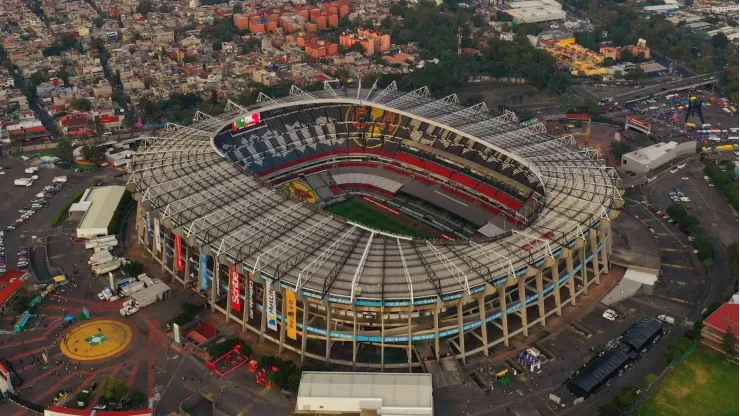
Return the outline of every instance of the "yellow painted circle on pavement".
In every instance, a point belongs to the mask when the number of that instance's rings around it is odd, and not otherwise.
[[[113,357],[123,352],[133,339],[133,331],[128,323],[116,320],[106,319],[99,319],[86,321],[74,326],[64,334],[60,341],[61,352],[66,356],[72,359],[82,361],[89,361],[100,360]]]

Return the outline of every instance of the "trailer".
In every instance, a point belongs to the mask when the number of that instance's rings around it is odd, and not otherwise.
[[[61,184],[67,183],[67,176],[59,176],[53,178],[53,183],[63,183]]]
[[[29,167],[24,170],[25,173],[32,174],[36,173],[40,170],[36,167]]]
[[[122,261],[121,259],[117,259],[106,263],[99,264],[92,267],[92,272],[96,275],[101,275],[112,271],[121,267]]]
[[[14,181],[14,185],[19,186],[24,186],[29,187],[32,185],[33,181],[32,179],[28,178],[19,178]]]
[[[91,256],[89,261],[88,264],[93,265],[97,265],[105,263],[112,261],[116,259],[110,252],[104,251],[106,252],[99,252]]]

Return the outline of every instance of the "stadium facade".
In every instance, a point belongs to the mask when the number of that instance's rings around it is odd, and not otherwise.
[[[513,112],[495,113],[482,104],[462,108],[455,95],[435,100],[425,87],[406,94],[395,87],[334,89],[328,83],[322,91],[307,93],[294,86],[289,96],[275,100],[263,95],[255,108],[243,108],[229,101],[224,113],[215,117],[198,112],[191,126],[168,125],[159,137],[145,138],[145,146],[132,159],[128,184],[137,201],[137,234],[155,259],[182,284],[200,290],[212,308],[243,328],[302,356],[349,366],[391,369],[419,366],[420,360],[450,354],[462,359],[509,345],[512,337],[545,325],[548,317],[571,305],[609,270],[611,222],[623,204],[615,173],[594,150],[577,148],[573,137],[550,137],[542,124],[520,123]],[[450,211],[450,222],[463,217],[469,233],[452,228],[441,238],[416,238],[380,230],[328,213],[323,207],[353,194],[392,204],[413,215],[414,205],[401,197],[411,195],[422,205]],[[452,223],[423,217],[419,219],[441,228]]]

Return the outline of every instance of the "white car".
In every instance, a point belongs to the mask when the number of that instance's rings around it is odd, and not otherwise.
[[[689,178],[687,177],[682,177],[682,180],[689,180]]]
[[[616,311],[610,309],[606,309],[602,315],[602,317],[610,321],[615,321],[618,315],[617,315]]]

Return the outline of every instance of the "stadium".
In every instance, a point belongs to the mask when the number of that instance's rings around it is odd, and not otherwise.
[[[294,86],[288,96],[276,100],[261,94],[255,108],[243,108],[230,101],[222,115],[211,116],[198,112],[191,126],[168,124],[159,137],[148,137],[129,165],[128,187],[137,201],[137,236],[167,273],[186,286],[200,291],[213,309],[242,328],[301,356],[346,366],[385,369],[418,367],[423,360],[453,355],[463,360],[507,348],[513,336],[524,335],[573,303],[609,269],[611,223],[622,203],[616,175],[596,151],[578,148],[572,136],[551,137],[541,123],[520,123],[514,113],[490,111],[484,103],[463,108],[454,94],[437,100],[424,88],[404,93],[391,84],[385,88],[333,88],[327,83],[322,91],[308,93]]]

